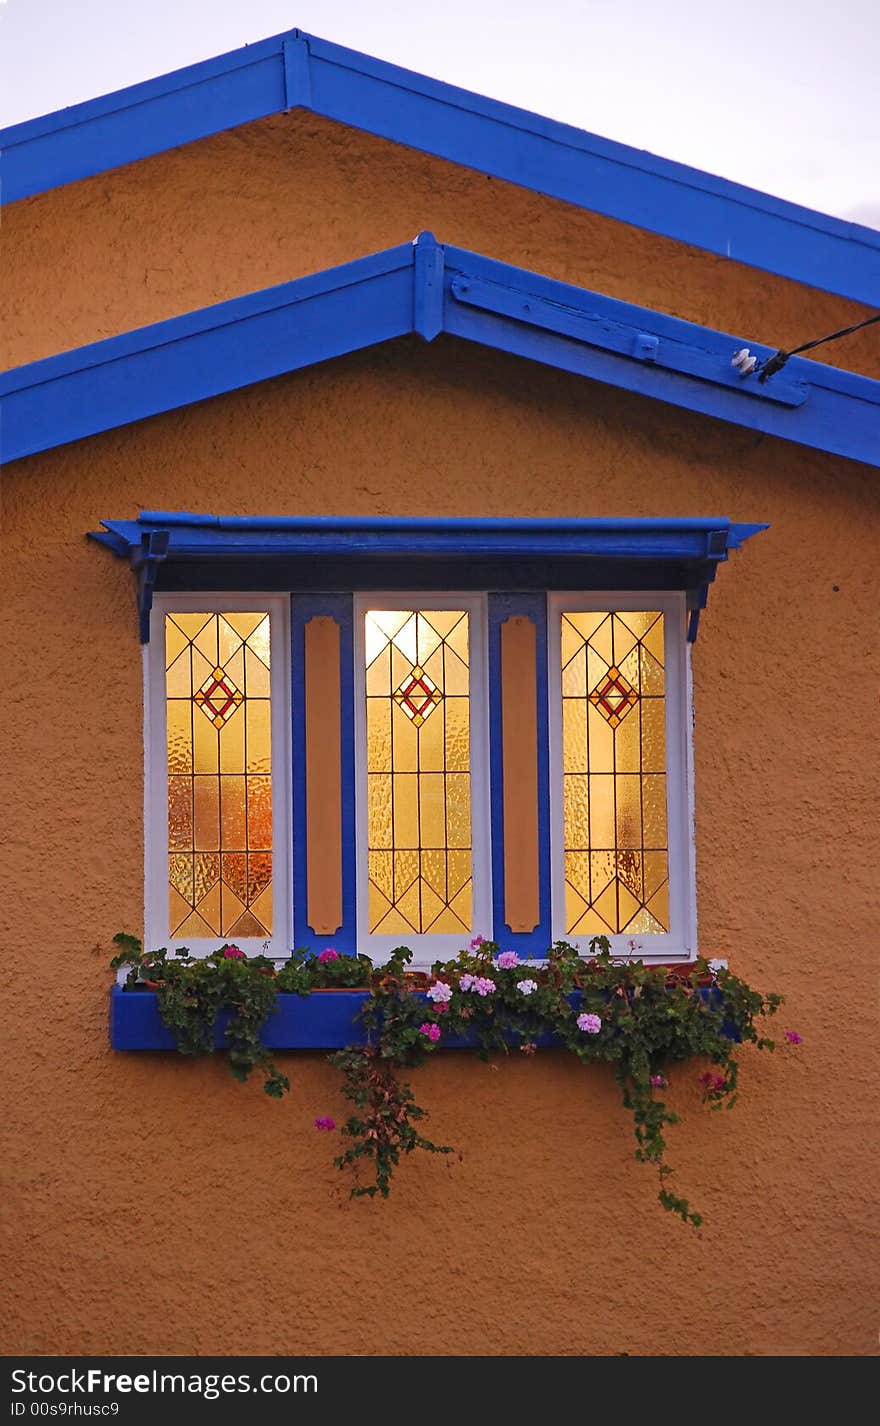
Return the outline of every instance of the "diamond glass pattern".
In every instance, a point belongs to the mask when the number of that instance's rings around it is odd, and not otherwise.
[[[471,931],[472,911],[469,680],[469,620],[466,611],[408,610],[373,610],[365,615],[369,928],[374,933],[402,936],[427,933],[463,933]]]
[[[244,696],[221,667],[217,667],[195,694],[193,701],[217,728],[222,728],[228,719],[244,701]]]
[[[410,718],[416,727],[420,727],[443,699],[443,695],[421,667],[416,663],[393,696],[395,701],[406,716]]]
[[[612,666],[589,696],[591,702],[608,722],[612,729],[616,728],[638,701],[639,696],[617,668]]]
[[[165,616],[169,858],[169,935],[183,939],[270,937],[273,919],[270,665],[270,616],[266,611],[178,612]]]
[[[656,611],[576,611],[561,615],[566,933],[580,936],[663,933],[669,928],[669,895],[666,809],[664,615]]]

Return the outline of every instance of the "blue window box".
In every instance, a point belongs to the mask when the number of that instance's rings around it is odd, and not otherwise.
[[[365,1029],[359,1014],[369,992],[356,990],[341,990],[326,992],[316,991],[306,997],[283,993],[277,994],[277,1009],[264,1026],[262,1040],[266,1047],[275,1050],[329,1050],[365,1043]],[[112,1047],[117,1050],[175,1050],[175,1036],[162,1024],[155,991],[126,991],[116,984],[111,991],[110,1016],[110,1035]],[[450,1049],[473,1048],[477,1043],[476,1037],[444,1036],[441,1046]],[[224,1048],[226,1015],[221,1014],[216,1025],[215,1047]],[[698,992],[705,1001],[720,1004],[720,991],[705,989]],[[553,1037],[544,1035],[535,1042],[541,1046],[552,1045]],[[580,1003],[580,992],[568,997],[575,1011]],[[724,1026],[730,1038],[737,1038],[731,1026]],[[416,992],[418,998],[427,1001],[427,997]]]

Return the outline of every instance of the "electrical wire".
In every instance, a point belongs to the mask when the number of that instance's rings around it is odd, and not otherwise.
[[[758,370],[758,376],[759,382],[763,383],[771,376],[782,368],[791,356],[810,350],[825,343],[851,334],[865,327],[880,321],[880,312],[870,317],[850,326],[823,337],[805,343],[789,351],[781,349],[766,360]]]

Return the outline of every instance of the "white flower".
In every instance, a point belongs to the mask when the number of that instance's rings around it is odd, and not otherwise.
[[[537,982],[531,979],[525,979],[517,983],[517,988],[523,995],[528,996],[538,989]]]
[[[440,981],[436,981],[426,992],[428,998],[435,1003],[448,1003],[452,997],[452,989],[447,983]]]

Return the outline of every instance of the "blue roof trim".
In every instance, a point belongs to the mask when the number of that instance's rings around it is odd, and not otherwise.
[[[143,511],[136,520],[107,520],[90,537],[129,561],[137,577],[141,641],[149,639],[149,615],[155,588],[179,587],[207,562],[214,582],[224,583],[223,571],[234,570],[233,579],[261,588],[273,580],[272,565],[285,588],[297,588],[294,564],[305,561],[310,572],[317,563],[345,587],[371,587],[376,578],[387,587],[390,569],[399,561],[441,564],[444,578],[454,580],[466,566],[476,571],[482,587],[545,588],[547,562],[554,564],[563,582],[579,588],[603,588],[611,570],[616,587],[660,587],[686,590],[691,613],[690,638],[696,637],[697,621],[719,563],[767,525],[735,523],[723,518],[639,519],[551,519],[375,517],[227,517],[179,512]],[[176,564],[184,577],[166,578]]]
[[[880,232],[827,216],[757,191],[382,62],[295,30],[95,100],[0,130],[0,144],[4,149],[4,201],[11,202],[284,110],[302,106],[337,121],[722,256],[871,305],[880,305]]]
[[[413,553],[508,557],[527,552],[537,555],[665,559],[719,559],[767,526],[761,524],[733,523],[723,518],[560,518],[452,517],[220,516],[190,512],[142,511],[136,520],[102,521],[106,533],[94,536],[125,556],[140,546],[143,533],[161,529],[170,533],[169,555],[184,557],[203,554],[224,555],[318,554],[332,556],[362,553],[384,557]]]
[[[430,233],[418,240],[331,270],[248,295],[0,374],[4,459],[9,461],[415,332],[429,340],[443,332],[752,429],[876,465],[880,463],[880,382],[801,358],[791,358],[784,371],[763,384],[732,369],[731,356],[744,340],[531,273],[452,247],[441,248]],[[747,338],[759,359],[772,353]]]

